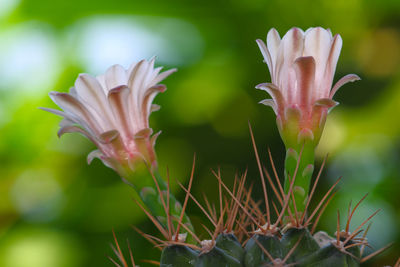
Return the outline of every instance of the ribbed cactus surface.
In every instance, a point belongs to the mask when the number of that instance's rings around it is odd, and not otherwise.
[[[160,266],[165,267],[250,267],[273,266],[317,266],[330,267],[347,266],[351,267],[361,265],[356,255],[350,252],[359,252],[358,247],[354,246],[347,250],[342,248],[341,244],[344,240],[338,242],[334,239],[332,239],[321,247],[316,240],[311,234],[307,228],[296,228],[294,227],[287,230],[282,234],[267,234],[255,233],[248,239],[245,245],[241,245],[233,233],[228,234],[224,233],[219,234],[215,241],[209,240],[209,243],[205,249],[198,252],[184,245],[171,245],[164,248],[161,258]]]

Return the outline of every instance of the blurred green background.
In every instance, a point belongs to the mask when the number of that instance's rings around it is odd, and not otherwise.
[[[328,164],[319,187],[320,196],[339,176],[343,176],[339,192],[321,220],[320,227],[335,232],[336,210],[340,210],[344,219],[349,200],[358,201],[366,192],[370,194],[357,212],[352,229],[379,207],[383,210],[376,217],[368,235],[370,243],[375,250],[391,242],[396,242],[392,248],[369,262],[366,266],[392,265],[399,255],[400,181],[400,0],[326,0],[322,1],[256,0],[204,0],[200,1],[160,0],[139,1],[77,0],[60,1],[50,0],[0,0],[0,267],[26,267],[114,266],[106,257],[111,255],[112,229],[116,231],[122,247],[126,251],[126,238],[130,240],[136,259],[157,260],[159,252],[131,229],[132,224],[149,233],[156,232],[131,199],[135,195],[115,173],[96,160],[88,167],[85,157],[94,146],[78,134],[56,137],[60,117],[38,110],[38,106],[55,107],[46,94],[52,90],[67,91],[79,73],[101,74],[110,65],[118,63],[127,67],[131,62],[157,55],[157,64],[169,68],[176,67],[180,70],[165,80],[169,90],[155,99],[163,108],[151,116],[151,125],[155,131],[163,130],[156,147],[162,173],[169,167],[173,180],[186,181],[189,175],[193,153],[198,158],[193,189],[195,195],[200,196],[205,190],[212,200],[217,192],[216,182],[209,169],[221,166],[225,181],[231,185],[235,173],[249,169],[249,181],[260,182],[246,122],[251,122],[263,162],[267,162],[266,151],[270,147],[281,173],[284,152],[271,109],[256,103],[266,97],[265,93],[254,89],[255,84],[270,81],[268,72],[254,39],[265,38],[270,27],[275,27],[282,35],[293,26],[305,28],[319,25],[341,34],[344,44],[338,65],[335,80],[348,73],[357,73],[363,80],[343,87],[335,97],[342,104],[331,112],[318,150],[319,162],[329,152]],[[204,220],[196,207],[191,203],[189,209],[195,221]],[[261,191],[255,191],[255,198],[260,197]],[[182,191],[176,194],[182,199]]]

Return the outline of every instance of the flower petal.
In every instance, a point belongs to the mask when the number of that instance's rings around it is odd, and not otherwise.
[[[131,134],[134,133],[137,129],[141,129],[143,125],[133,125],[130,122],[130,110],[128,104],[130,92],[129,88],[125,85],[123,85],[110,90],[108,96],[108,101],[116,122],[116,125],[118,125],[118,129],[123,138],[132,138]],[[138,112],[140,111],[134,110],[132,110]]]
[[[315,73],[316,89],[325,91],[327,93],[319,92],[318,98],[325,96],[326,97],[330,89],[331,85],[323,86],[323,81],[325,73],[327,62],[331,48],[331,44],[332,40],[331,35],[328,31],[320,27],[310,29],[305,35],[304,44],[304,49],[303,56],[310,56],[314,57],[316,69]]]
[[[326,66],[324,73],[325,79],[324,77],[324,82],[325,84],[321,86],[329,87],[332,87],[333,80],[337,64],[340,54],[343,42],[341,36],[337,34],[336,34],[333,39]],[[329,92],[328,94],[319,97],[329,97]]]
[[[258,85],[254,88],[266,91],[272,98],[275,103],[276,107],[276,110],[277,114],[281,112],[284,106],[284,100],[282,95],[280,91],[274,84],[270,83],[263,83]]]
[[[97,158],[101,160],[103,159],[101,158],[105,156],[104,155],[100,150],[97,149],[92,151],[88,154],[87,159],[87,164],[89,164],[90,165],[93,160],[93,159]]]
[[[65,126],[59,129],[58,133],[57,131],[57,136],[60,137],[63,135],[67,133],[72,133],[77,132],[81,134],[87,138],[94,144],[97,146],[98,144],[98,142],[96,141],[94,136],[87,131],[77,126],[71,125],[67,126]]]
[[[297,86],[297,100],[302,109],[308,109],[310,105],[312,99],[312,95],[318,88],[314,88],[315,84],[315,77],[316,67],[314,58],[310,56],[306,57],[298,57],[294,63],[294,66],[296,74]]]
[[[93,112],[88,110],[81,102],[71,95],[66,93],[52,92],[49,95],[55,103],[67,113],[72,114],[82,126],[88,130],[99,133],[102,129],[97,121],[101,121],[100,120],[97,115]]]
[[[267,44],[268,50],[270,55],[273,69],[276,63],[276,60],[279,48],[281,41],[279,34],[275,28],[273,28],[268,32],[267,37]]]
[[[263,99],[265,100],[261,100],[261,101],[257,103],[262,104],[268,106],[269,106],[273,109],[275,113],[277,113],[276,108],[276,107],[275,103],[273,99]]]
[[[293,89],[296,83],[294,71],[292,67],[295,60],[303,55],[304,41],[304,34],[302,30],[298,28],[293,28],[287,32],[282,39],[279,49],[276,61],[276,67],[274,71],[274,77],[273,81],[280,89],[284,97],[287,102],[291,103],[293,99]]]
[[[97,79],[87,74],[80,74],[75,82],[75,89],[77,93],[78,98],[92,107],[98,114],[102,114],[103,118],[101,121],[103,129],[110,129],[115,128],[114,123],[113,125],[112,115],[107,102],[106,96],[103,89],[101,85]]]
[[[318,100],[314,103],[314,106],[319,106],[327,108],[331,108],[336,106],[340,103],[329,98],[323,98]]]
[[[68,116],[65,112],[58,110],[50,108],[39,107],[39,109],[49,112],[62,117],[66,117]]]
[[[157,77],[153,80],[152,84],[156,84],[160,82],[166,78],[173,73],[177,71],[177,69],[175,68],[168,70],[161,73],[157,75]]]
[[[105,82],[108,90],[110,90],[116,87],[118,87],[122,85],[127,85],[128,79],[127,73],[125,69],[120,65],[116,64],[117,65],[114,65],[109,68],[108,69],[105,74]]]
[[[152,136],[150,141],[153,147],[155,146],[156,142],[157,139],[162,132],[161,130],[159,131],[155,134]]]
[[[146,93],[143,100],[142,107],[141,105],[142,111],[142,115],[147,121],[149,116],[152,111],[152,103],[155,97],[158,93],[162,93],[166,91],[166,86],[161,84],[154,86],[149,88]]]
[[[135,139],[141,139],[148,138],[151,134],[152,136],[153,130],[150,128],[146,128],[139,131],[140,132],[135,133],[134,138]]]
[[[349,74],[343,77],[335,84],[330,93],[330,96],[328,97],[332,98],[339,89],[340,87],[349,82],[353,82],[361,79],[358,75],[354,74]]]
[[[273,67],[271,57],[266,45],[261,39],[257,39],[256,41],[262,54],[264,58],[264,62],[268,65],[268,68],[270,72],[271,78],[273,77]]]
[[[108,144],[112,142],[114,140],[120,136],[119,132],[116,130],[112,130],[105,132],[99,135],[98,138],[100,142],[104,144]]]

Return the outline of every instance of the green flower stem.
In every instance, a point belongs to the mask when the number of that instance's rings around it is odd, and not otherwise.
[[[295,209],[296,207],[297,213],[302,214],[305,210],[305,206],[308,198],[310,183],[314,169],[315,145],[312,141],[305,141],[302,145],[298,145],[293,148],[287,148],[286,156],[285,161],[285,177],[284,188],[286,195],[289,191],[291,182],[294,177],[295,180],[293,186],[293,191],[295,207],[291,198],[289,207],[292,214],[294,215]]]
[[[170,191],[168,196],[168,188],[166,183],[157,170],[153,171],[153,174],[146,168],[137,169],[124,181],[134,188],[147,208],[148,208],[152,216],[154,216],[162,225],[164,229],[168,229],[168,215],[171,219],[171,222],[173,226],[172,234],[175,234],[182,211],[182,205]],[[184,212],[182,222],[190,231],[194,232],[194,229],[188,216]],[[187,242],[193,242],[192,236],[188,233]],[[180,226],[180,232],[183,233],[188,232],[184,227]],[[169,205],[169,214],[166,214],[166,209]],[[159,192],[163,195],[161,196]]]

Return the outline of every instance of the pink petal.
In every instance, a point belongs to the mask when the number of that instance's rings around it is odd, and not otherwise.
[[[265,44],[262,40],[258,39],[256,41],[262,54],[264,58],[264,61],[268,66],[271,76],[271,79],[273,76],[273,67],[270,54]]]
[[[105,132],[98,136],[98,139],[101,144],[100,150],[102,151],[105,156],[109,158],[113,158],[119,161],[123,161],[128,159],[130,155],[130,154],[135,152],[134,148],[131,148],[127,149],[120,134],[117,130],[113,130]]]
[[[145,74],[146,76],[147,63],[148,65],[147,61],[143,60],[140,60],[142,61],[138,62],[128,75],[128,87],[132,89],[131,90],[135,91],[139,90],[142,84]]]
[[[102,131],[102,130],[98,122],[100,120],[96,114],[90,111],[78,100],[71,95],[66,93],[52,92],[49,94],[53,101],[68,114],[68,113],[73,115],[75,119],[78,119],[79,123],[86,128],[89,128],[89,130],[97,133]]]
[[[158,75],[157,76],[153,81],[153,82],[151,83],[156,84],[160,82],[173,73],[177,71],[177,70],[178,69],[174,68],[163,72]]]
[[[39,109],[49,112],[62,117],[66,117],[69,115],[64,112],[59,110],[49,108],[39,107]]]
[[[276,112],[277,114],[280,113],[284,106],[285,102],[282,95],[280,91],[274,84],[268,83],[264,83],[256,86],[255,88],[258,89],[266,91],[272,98],[275,103],[276,108]]]
[[[315,61],[315,82],[316,90],[321,90],[326,92],[318,92],[317,99],[325,95],[329,92],[331,85],[327,86],[323,83],[327,61],[330,53],[332,40],[331,35],[328,31],[320,27],[310,29],[305,35],[304,46],[304,56],[312,56]]]
[[[163,131],[160,131],[158,132],[152,136],[150,141],[153,147],[155,146],[156,142],[157,139],[162,132]]]
[[[337,34],[336,34],[334,38],[333,39],[326,66],[325,71],[324,85],[320,85],[328,88],[333,86],[332,85],[337,63],[339,58],[343,42],[341,36]],[[325,97],[329,97],[329,92],[326,92],[325,95],[320,95],[321,98]]]
[[[339,89],[340,87],[349,82],[353,82],[361,79],[358,75],[354,74],[349,74],[343,77],[335,84],[330,93],[330,96],[328,97],[332,98]]]
[[[132,125],[130,122],[130,112],[128,103],[129,99],[130,91],[126,85],[122,85],[113,89],[109,91],[108,98],[109,104],[113,114],[118,129],[121,135],[125,138],[131,138],[131,133],[135,132],[135,128],[142,126],[140,125]],[[138,110],[134,110],[134,112],[139,112]]]
[[[142,114],[144,119],[147,120],[149,116],[152,111],[151,106],[152,108],[152,103],[157,94],[161,92],[161,93],[166,91],[166,86],[161,84],[159,84],[148,89],[144,97],[143,102],[144,103],[141,103]]]
[[[298,102],[302,110],[303,109],[308,109],[310,105],[312,99],[312,95],[315,89],[315,73],[316,69],[315,62],[314,58],[310,56],[306,57],[298,57],[294,63],[294,66],[296,74],[297,84],[297,96]]]
[[[116,139],[120,137],[120,135],[118,131],[116,130],[111,130],[106,132],[105,132],[99,135],[98,138],[99,141],[104,144],[108,144],[112,142]]]
[[[298,107],[294,106],[290,107],[286,107],[284,110],[284,117],[286,121],[289,124],[294,124],[294,125],[298,124],[298,123],[302,117],[303,113],[302,112]]]
[[[267,45],[270,56],[271,57],[272,67],[275,69],[276,60],[279,48],[281,41],[279,34],[276,29],[273,28],[268,32],[267,37]]]
[[[116,87],[123,85],[127,85],[128,79],[126,71],[122,66],[117,64],[112,66],[106,71],[105,76],[105,82],[108,90],[110,90]]]
[[[87,163],[90,165],[93,160],[93,159],[97,158],[101,160],[104,155],[101,151],[97,149],[98,150],[94,150],[89,153],[87,157]]]
[[[161,109],[161,106],[156,104],[151,104],[150,113],[157,111]]]
[[[139,131],[140,132],[135,133],[134,138],[135,139],[141,139],[148,138],[151,134],[152,136],[153,130],[150,128],[146,128]]]
[[[265,99],[257,103],[262,104],[268,106],[269,106],[273,109],[276,114],[277,114],[276,107],[275,103],[273,99]]]
[[[319,106],[327,108],[331,108],[337,106],[339,103],[329,98],[324,98],[317,100],[314,104],[314,106]]]
[[[295,86],[295,75],[294,71],[292,67],[294,62],[297,58],[302,56],[303,52],[303,31],[298,28],[293,28],[288,31],[282,39],[279,49],[276,62],[275,74],[274,82],[281,90],[282,94],[289,103],[292,102],[293,96],[293,89]]]
[[[81,134],[87,138],[94,144],[97,146],[98,144],[94,136],[87,131],[77,126],[71,125],[67,126],[65,126],[59,129],[59,130],[57,133],[58,137],[60,137],[63,135],[67,133],[72,133],[77,132]]]
[[[78,97],[93,108],[98,114],[102,114],[104,116],[100,122],[104,129],[110,129],[114,128],[111,111],[110,110],[107,101],[106,96],[102,87],[97,79],[89,75],[85,74],[80,74],[75,83],[75,87]]]

